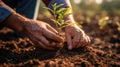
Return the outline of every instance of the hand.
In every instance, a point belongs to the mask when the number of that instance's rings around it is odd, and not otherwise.
[[[43,48],[51,50],[55,49],[56,47],[59,48],[63,45],[60,44],[63,43],[63,39],[57,35],[57,31],[54,29],[48,24],[41,21],[39,21],[31,20],[22,16],[17,13],[12,13],[8,18],[8,20],[7,18],[3,25],[10,28],[15,30],[26,35],[27,36],[32,40],[34,44],[41,46]],[[56,43],[57,41],[58,43],[58,44]],[[52,42],[49,41],[51,40]]]
[[[74,48],[77,48],[85,46],[89,44],[90,43],[90,39],[89,36],[86,35],[83,30],[78,27],[77,25],[72,25],[74,26],[68,26],[65,28],[65,32],[67,41],[68,49],[70,50]]]
[[[11,16],[10,14],[9,16],[2,24],[2,25],[10,28],[24,34],[30,38],[34,43],[42,47],[42,48],[49,49],[54,49],[54,48],[59,46],[57,45],[62,45],[60,44],[56,44],[55,41],[59,42],[57,43],[62,43],[63,41],[63,39],[57,35],[55,34],[57,33],[55,29],[54,29],[48,24],[41,21],[37,21],[31,20],[17,13],[12,9],[8,6],[6,5],[2,2],[3,3],[0,3],[1,6],[5,8],[11,12]],[[48,41],[49,40],[47,39],[52,40],[54,41],[50,44],[50,41]]]
[[[63,39],[57,35],[57,31],[54,29],[48,24],[41,21],[37,21],[31,20],[23,23],[26,23],[24,24],[25,26],[24,25],[25,29],[24,34],[25,34],[36,44],[37,44],[43,48],[51,50],[56,49],[54,48],[59,46],[55,46],[60,44],[56,44],[54,41],[55,41],[60,42],[58,43],[62,42],[63,44]],[[50,41],[50,39],[53,40],[53,41],[54,42],[50,43],[49,39]]]

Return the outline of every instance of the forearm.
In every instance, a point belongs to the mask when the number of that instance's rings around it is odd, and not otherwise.
[[[8,10],[8,11],[12,13],[16,12],[4,3],[5,2],[0,1],[0,7],[1,7]]]
[[[10,28],[15,30],[19,32],[23,32],[24,30],[25,22],[29,20],[28,19],[24,17],[17,13],[13,13],[4,21],[3,25]]]
[[[23,21],[24,21],[28,20],[24,17],[18,14],[13,10],[2,2],[1,4],[0,2],[0,7],[4,9],[5,12],[2,16],[4,17],[0,19],[1,21],[2,19],[1,23],[2,21],[2,25],[7,27],[11,28],[20,32],[23,31],[23,27],[24,25]],[[6,13],[7,12],[9,13]]]
[[[3,2],[0,1],[0,24],[4,22],[3,21],[7,18],[8,18],[9,14],[10,16],[12,12]]]

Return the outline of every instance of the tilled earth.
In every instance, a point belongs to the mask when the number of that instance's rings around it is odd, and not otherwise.
[[[63,48],[55,51],[51,51],[45,50],[39,47],[35,47],[31,41],[26,37],[23,37],[17,34],[10,29],[6,28],[4,28],[1,30],[0,31],[0,67],[4,67],[2,66],[9,67],[17,66],[28,67],[120,67],[120,32],[117,31],[116,26],[112,25],[109,25],[102,30],[99,30],[98,25],[96,24],[83,24],[83,28],[86,32],[91,38],[92,41],[90,45],[86,47],[77,49],[70,50],[72,51],[67,50],[66,46]]]

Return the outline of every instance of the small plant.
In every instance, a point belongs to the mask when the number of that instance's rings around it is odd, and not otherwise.
[[[116,25],[119,27],[117,28],[119,32],[120,30],[120,22],[116,22]]]
[[[105,26],[109,24],[109,20],[108,22],[109,18],[110,17],[105,17],[101,19],[100,19],[98,24],[100,29],[104,29]]]
[[[55,3],[52,5],[52,9],[51,9],[47,7],[43,7],[46,9],[50,11],[53,15],[53,19],[51,19],[55,24],[57,28],[58,34],[56,34],[62,37],[63,37],[64,40],[64,36],[61,36],[60,32],[61,33],[63,28],[67,26],[72,26],[70,25],[76,24],[80,27],[83,27],[81,25],[75,22],[74,23],[70,23],[70,20],[64,20],[65,17],[73,13],[71,13],[71,8],[70,7],[62,8],[64,4],[59,4]],[[64,46],[62,45],[58,46],[57,47],[61,48]]]
[[[62,7],[64,4],[59,4],[59,5],[57,3],[54,3],[52,6],[53,9],[48,8],[46,6],[45,9],[49,10],[53,14],[53,19],[51,19],[55,24],[57,28],[57,31],[58,31],[58,36],[62,30],[62,28],[63,28],[67,26],[70,25],[69,20],[65,20],[63,18],[66,17],[68,15],[72,14],[70,13],[71,8],[67,7],[67,8],[60,8],[60,7]],[[60,9],[59,8],[60,8]]]
[[[117,26],[117,30],[120,31],[120,22],[117,22],[113,23],[113,20],[109,20],[109,17],[105,17],[101,19],[100,19],[98,24],[100,29],[105,29],[103,28],[109,24],[115,24]]]

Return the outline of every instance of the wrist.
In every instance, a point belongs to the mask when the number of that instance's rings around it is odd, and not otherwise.
[[[70,22],[68,23],[75,23],[75,21],[73,17],[73,15],[67,15],[69,16],[66,16],[63,18],[65,21],[69,20]]]
[[[65,21],[70,21],[68,22],[69,24],[69,25],[65,27],[77,26],[77,25],[73,17],[73,15],[69,15],[65,17],[64,18]]]

